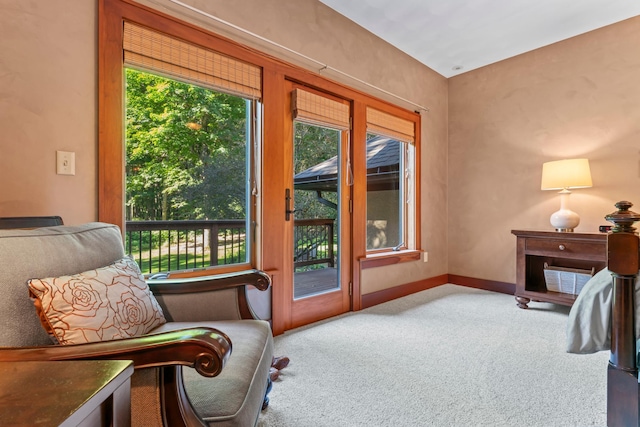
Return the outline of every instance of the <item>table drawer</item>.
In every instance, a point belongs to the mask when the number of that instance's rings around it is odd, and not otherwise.
[[[527,238],[525,248],[526,253],[551,256],[572,258],[576,257],[595,260],[606,260],[606,241],[598,242],[573,241],[570,239],[545,239]]]

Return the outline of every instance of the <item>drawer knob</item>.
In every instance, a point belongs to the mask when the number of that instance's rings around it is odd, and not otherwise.
[[[564,246],[566,245],[560,244],[559,246],[559,250],[564,251],[566,247]]]

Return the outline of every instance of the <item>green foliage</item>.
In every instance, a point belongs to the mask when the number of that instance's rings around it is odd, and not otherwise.
[[[340,141],[340,132],[337,130],[299,122],[295,122],[294,146],[295,158],[295,169],[294,173],[298,173],[311,167],[323,161],[331,158],[337,155]]]
[[[236,96],[229,95],[159,76],[126,68],[127,87],[126,92],[126,170],[127,220],[194,219],[240,219],[246,217],[246,195],[247,121],[248,101]]]
[[[296,122],[294,138],[294,173],[299,173],[313,166],[337,156],[340,148],[340,131],[300,122]],[[300,219],[319,218],[337,218],[337,211],[318,202],[316,192],[300,190],[295,190],[295,200],[296,218]],[[331,191],[324,191],[321,196],[337,205],[337,187]]]
[[[134,69],[126,69],[126,221],[211,219],[216,220],[247,219],[248,214],[249,126],[251,103],[245,99]],[[197,268],[209,265],[216,254],[205,253],[168,257],[164,252],[176,254],[175,230],[143,234],[134,239],[127,236],[128,251],[138,259],[143,271],[151,272]],[[340,131],[301,123],[295,123],[295,173],[299,172],[338,155],[340,148]],[[337,218],[336,210],[319,203],[314,192],[295,190],[297,218]],[[217,264],[243,262],[246,258],[246,239],[230,244],[220,235]],[[329,190],[322,193],[322,197],[337,204],[337,190]],[[188,238],[193,242],[198,239],[195,235]]]

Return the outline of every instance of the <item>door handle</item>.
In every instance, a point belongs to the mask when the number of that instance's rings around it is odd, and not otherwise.
[[[291,199],[292,201],[291,193],[289,188],[288,187],[285,191],[285,219],[286,221],[290,221],[291,215],[295,213],[296,209],[291,210]]]

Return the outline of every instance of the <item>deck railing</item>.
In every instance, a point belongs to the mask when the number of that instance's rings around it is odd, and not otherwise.
[[[296,242],[296,246],[294,250],[294,267],[298,268],[313,265],[322,264],[327,263],[330,267],[334,267],[334,234],[333,219],[307,219],[303,220],[295,220],[294,225],[294,242]]]
[[[247,236],[245,220],[179,220],[175,221],[126,221],[125,249],[137,262],[143,273],[147,274],[247,262],[246,241]],[[294,233],[296,244],[294,251],[294,266],[299,267],[326,263],[330,266],[334,266],[333,231],[333,219],[295,220]]]
[[[126,226],[126,251],[133,256],[140,266],[143,273],[153,273],[178,270],[201,268],[211,266],[246,262],[246,228],[244,220],[178,220],[174,221],[127,221]]]

